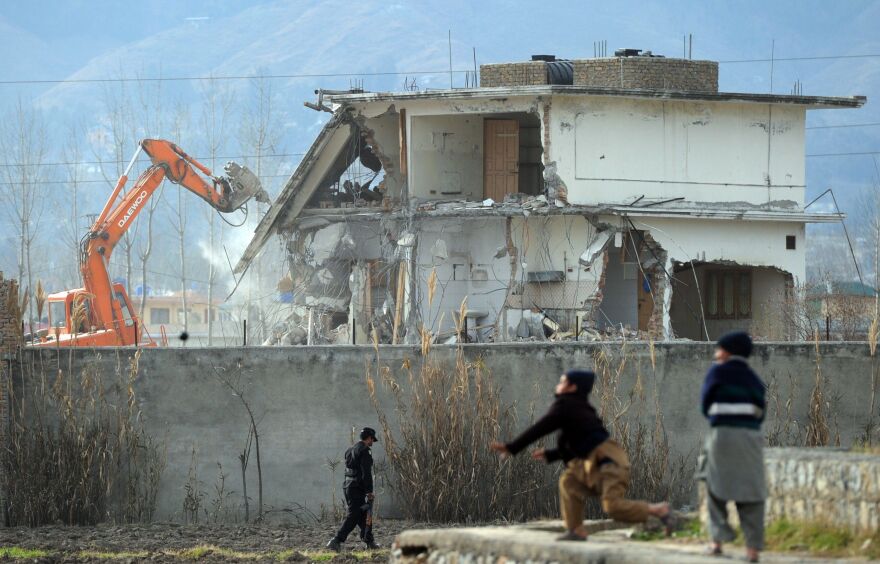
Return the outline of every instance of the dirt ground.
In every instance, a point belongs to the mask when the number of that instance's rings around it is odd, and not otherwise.
[[[101,525],[93,527],[52,526],[35,528],[0,528],[0,562],[89,562],[93,561],[140,562],[177,562],[195,560],[204,562],[275,561],[326,562],[387,562],[389,546],[398,533],[409,528],[431,526],[412,522],[384,519],[376,522],[374,532],[382,550],[366,551],[355,530],[343,546],[343,551],[337,555],[327,551],[325,545],[335,532],[336,523],[325,522],[284,526],[236,525],[185,525],[170,523],[127,525]]]

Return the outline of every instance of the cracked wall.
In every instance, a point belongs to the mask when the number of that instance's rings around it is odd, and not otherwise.
[[[778,200],[804,201],[805,173],[804,143],[805,108],[797,106],[746,104],[643,100],[591,96],[587,97],[555,97],[549,119],[552,154],[559,175],[567,181],[569,201],[574,204],[605,202],[628,202],[640,197],[661,199],[682,196],[691,201],[765,203]]]

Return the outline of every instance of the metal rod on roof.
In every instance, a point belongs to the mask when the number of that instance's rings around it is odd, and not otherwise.
[[[773,75],[774,69],[775,47],[775,39],[773,39],[771,43],[771,47],[770,70],[770,92],[772,95],[773,89]]]
[[[821,198],[826,194],[830,192],[831,190],[832,189],[828,189],[825,191],[817,197],[812,200],[812,201],[805,205],[803,209],[805,210],[810,207],[810,206]]]
[[[452,56],[451,33],[451,28],[448,32],[449,57],[449,65],[450,85],[450,89],[453,89],[453,75]]]
[[[692,34],[689,34],[689,39],[688,58],[691,59],[692,59]]]
[[[476,89],[479,85],[478,75],[478,71],[476,55],[476,50],[474,46],[473,48],[473,52],[474,74],[474,83],[473,85]]]

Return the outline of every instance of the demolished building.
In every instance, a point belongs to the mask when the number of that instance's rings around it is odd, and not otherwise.
[[[778,339],[787,330],[774,302],[805,276],[805,224],[840,221],[842,216],[805,210],[805,122],[808,109],[861,108],[866,98],[718,92],[718,63],[643,55],[627,50],[614,57],[567,61],[544,55],[528,62],[481,65],[479,88],[420,91],[321,93],[315,108],[333,113],[261,223],[235,271],[242,274],[272,237],[281,237],[289,262],[289,277],[282,282],[292,295],[291,331],[273,342],[419,343],[425,335],[436,340],[502,341],[553,338],[598,338],[605,332],[655,338],[714,339],[731,328],[744,328]]]

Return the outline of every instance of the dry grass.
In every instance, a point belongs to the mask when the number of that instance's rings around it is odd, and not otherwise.
[[[422,356],[417,366],[407,359],[396,374],[390,367],[382,366],[377,344],[375,366],[367,368],[367,379],[372,401],[377,410],[383,433],[384,446],[391,475],[390,488],[408,518],[430,522],[474,522],[498,519],[521,520],[556,514],[556,486],[550,469],[523,456],[502,461],[488,449],[489,442],[513,435],[517,423],[514,407],[503,402],[497,385],[481,360],[467,362],[462,348],[458,347],[454,367],[443,366],[431,353],[431,333],[422,328]],[[378,382],[390,393],[395,403],[394,428],[389,421],[389,416],[380,408]]]
[[[777,552],[805,552],[813,556],[841,558],[842,557],[854,557],[872,560],[880,559],[880,531],[854,533],[847,528],[820,522],[804,522],[780,519],[768,525],[766,531],[766,550]]]
[[[630,356],[625,342],[616,353],[606,346],[594,353],[594,365],[598,380],[596,393],[599,399],[599,412],[612,437],[619,442],[630,458],[631,468],[631,481],[627,496],[636,499],[646,499],[650,501],[668,500],[676,507],[688,502],[693,490],[694,461],[691,456],[673,455],[665,429],[656,376],[656,357],[653,341],[649,345],[650,377],[646,378],[638,360]],[[628,390],[623,382],[627,365],[632,365],[635,372],[635,383]],[[646,379],[651,383],[650,398],[645,385]],[[602,515],[592,507],[593,517]]]
[[[431,352],[432,334],[422,327],[421,358],[414,362],[407,359],[397,371],[382,365],[377,344],[375,360],[367,365],[367,384],[384,434],[384,446],[391,474],[390,487],[407,518],[432,522],[476,522],[501,519],[517,521],[558,515],[556,476],[561,466],[544,466],[523,455],[502,461],[487,449],[490,442],[514,436],[534,414],[530,404],[527,417],[518,418],[513,404],[505,403],[491,374],[481,360],[466,361],[462,346],[457,347],[454,366],[444,366]],[[628,452],[633,466],[630,496],[654,500],[671,499],[676,503],[685,503],[692,488],[690,457],[672,457],[655,388],[652,403],[647,400],[640,368],[636,385],[625,390],[621,380],[631,360],[624,346],[619,356],[603,350],[594,358],[598,380],[596,400],[609,430]],[[394,400],[394,413],[383,411],[379,397],[383,390]],[[654,375],[655,360],[651,346],[651,371]],[[587,511],[599,515],[598,503]],[[552,393],[549,389],[539,391],[542,395]]]
[[[135,353],[128,366],[118,366],[115,374],[105,379],[96,363],[86,366],[76,378],[59,369],[54,374],[45,366],[23,367],[22,381],[9,386],[10,420],[7,449],[0,453],[0,480],[7,503],[7,524],[14,526],[37,526],[47,524],[89,525],[108,520],[119,522],[151,521],[155,507],[159,480],[165,464],[164,451],[143,428],[134,392],[139,353]]]

